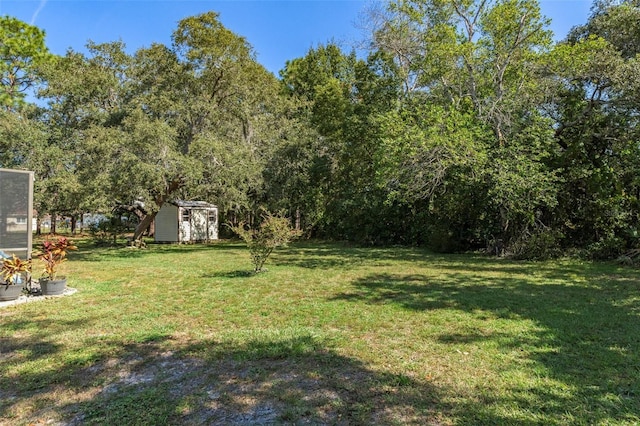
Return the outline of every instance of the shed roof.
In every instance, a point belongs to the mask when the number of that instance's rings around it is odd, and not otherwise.
[[[170,203],[179,207],[192,208],[217,208],[217,206],[207,202],[203,201],[196,201],[178,200],[174,200],[170,202]]]

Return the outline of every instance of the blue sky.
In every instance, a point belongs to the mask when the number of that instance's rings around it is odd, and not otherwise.
[[[231,1],[171,0],[0,0],[0,15],[10,15],[44,29],[47,35],[46,44],[53,53],[62,54],[69,48],[82,51],[87,41],[102,42],[122,40],[132,52],[153,42],[169,44],[171,34],[180,19],[212,10],[219,12],[222,23],[235,33],[244,36],[255,49],[259,62],[276,74],[284,67],[286,61],[305,55],[310,48],[331,40],[335,41],[348,50],[356,43],[364,38],[361,22],[364,10],[371,1],[367,0],[239,0]],[[552,19],[552,29],[558,39],[563,38],[571,27],[586,22],[592,1],[582,0],[541,0],[542,13]]]

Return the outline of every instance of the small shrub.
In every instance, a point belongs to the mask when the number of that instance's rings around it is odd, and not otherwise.
[[[245,223],[241,222],[236,226],[230,226],[231,229],[243,239],[250,251],[255,273],[261,272],[265,262],[274,249],[281,246],[285,246],[294,239],[300,235],[300,232],[292,229],[288,218],[265,214],[261,223],[257,229],[247,229]]]
[[[544,260],[556,258],[562,255],[562,251],[560,242],[563,237],[562,233],[553,230],[549,228],[543,228],[531,233],[525,233],[508,247],[512,257],[519,260]]]
[[[588,246],[585,251],[585,257],[592,260],[609,260],[616,259],[625,252],[626,244],[622,238],[615,236],[609,236],[611,237],[606,237]]]
[[[123,237],[125,233],[129,231],[129,223],[121,218],[120,216],[112,215],[101,220],[91,224],[89,228],[89,232],[95,244],[99,246],[116,245],[118,238]]]
[[[429,227],[427,235],[428,247],[435,252],[440,253],[455,253],[463,250],[463,246],[454,234],[447,224],[437,223]]]

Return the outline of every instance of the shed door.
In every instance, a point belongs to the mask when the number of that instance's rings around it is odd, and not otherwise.
[[[192,210],[191,225],[191,241],[203,241],[208,240],[207,214],[207,210],[201,210],[203,209],[196,210]]]
[[[179,242],[185,242],[190,241],[192,235],[191,230],[191,210],[183,208],[179,208],[180,231],[180,235]]]

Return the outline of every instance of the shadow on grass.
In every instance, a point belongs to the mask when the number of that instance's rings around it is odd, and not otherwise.
[[[178,254],[225,251],[244,248],[243,244],[236,241],[227,241],[220,240],[215,242],[205,243],[183,244],[163,244],[147,242],[147,247],[141,249],[130,247],[125,245],[109,246],[96,246],[89,241],[85,241],[78,245],[80,250],[69,253],[69,259],[81,261],[103,261],[108,257],[139,259],[144,257],[161,253],[166,253],[167,255]]]
[[[85,319],[80,320],[57,320],[53,323],[46,320],[32,320],[2,321],[2,326],[3,330],[11,332],[18,336],[25,334],[29,334],[30,338],[12,337],[14,338],[0,337],[0,366],[6,361],[10,361],[17,356],[25,360],[31,361],[56,355],[59,351],[63,350],[63,345],[53,342],[48,338],[51,334],[55,334],[69,328],[77,327],[81,324],[85,324],[91,320]],[[0,402],[2,399],[2,390],[7,389],[0,385]],[[3,417],[0,411],[0,419]],[[34,328],[38,331],[29,330]],[[2,372],[2,367],[0,367],[0,372]]]
[[[216,271],[204,274],[201,278],[227,278],[231,279],[238,278],[243,278],[254,277],[258,275],[253,270],[244,269],[246,270],[222,271]]]
[[[490,332],[444,333],[437,339],[442,344],[464,345],[490,341],[504,352],[515,353],[533,363],[526,371],[544,371],[543,376],[564,384],[564,391],[547,389],[543,386],[510,389],[508,395],[488,403],[484,401],[456,407],[455,411],[472,423],[506,424],[514,419],[501,418],[493,412],[493,405],[514,406],[547,424],[558,423],[569,414],[579,423],[640,423],[640,300],[638,296],[640,285],[637,280],[603,273],[596,266],[585,272],[528,267],[515,268],[519,274],[508,276],[514,271],[513,264],[502,268],[494,266],[471,264],[470,270],[503,272],[497,278],[458,272],[452,265],[447,273],[434,276],[403,274],[373,274],[353,282],[353,291],[336,296],[334,300],[386,305],[397,305],[409,310],[420,312],[440,310],[464,311],[482,328],[483,321],[491,321]],[[554,281],[574,273],[579,274],[576,281]],[[522,328],[523,320],[532,325]],[[519,275],[528,270],[532,275]],[[521,324],[511,329],[508,324]]]
[[[434,255],[423,249],[398,247],[382,248],[356,247],[345,244],[310,242],[299,242],[284,248],[279,248],[274,252],[270,261],[280,265],[291,265],[304,268],[317,269],[343,269],[362,264],[376,262],[379,266],[380,262],[402,261],[422,261]]]
[[[426,383],[419,383],[404,375],[375,371],[358,361],[338,354],[317,337],[304,334],[287,337],[265,337],[241,343],[210,341],[200,341],[195,344],[171,341],[168,336],[156,336],[148,342],[121,345],[117,353],[112,353],[118,342],[104,342],[105,353],[94,356],[91,362],[77,363],[70,361],[57,365],[56,370],[43,373],[24,372],[18,377],[3,374],[0,379],[0,417],[20,424],[51,419],[70,425],[101,424],[159,424],[212,425],[242,424],[249,425],[278,424],[438,424],[444,406],[439,399],[439,390]],[[34,412],[20,411],[27,406]],[[24,345],[12,345],[13,351]]]
[[[580,264],[575,261],[538,262],[532,261],[518,261],[491,256],[479,253],[445,254],[438,254],[422,248],[406,247],[360,247],[347,244],[312,242],[296,242],[286,248],[279,248],[274,251],[269,261],[282,266],[293,266],[314,269],[348,269],[360,265],[383,266],[397,266],[397,262],[408,262],[416,266],[421,266],[465,274],[474,273],[488,273],[536,275],[551,279],[569,280],[576,276],[596,278],[618,272],[625,275],[629,270],[618,266],[595,262],[585,262]]]

